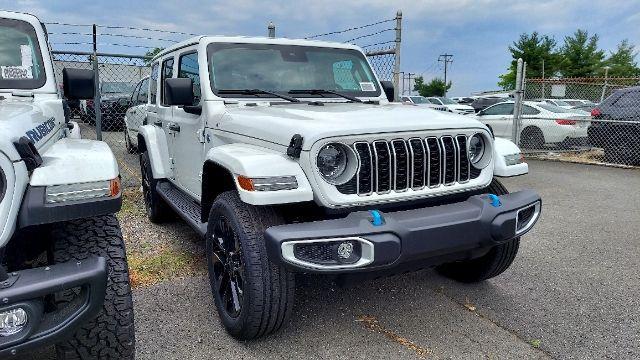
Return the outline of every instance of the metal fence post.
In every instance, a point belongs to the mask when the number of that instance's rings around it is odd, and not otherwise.
[[[101,109],[100,84],[99,77],[99,68],[97,52],[97,26],[93,23],[93,49],[92,58],[95,84],[94,105],[95,121],[96,135],[96,139],[102,141],[102,132]]]
[[[516,83],[514,98],[514,108],[512,130],[512,141],[516,144],[518,144],[518,137],[519,133],[518,130],[519,120],[521,113],[521,106],[523,99],[523,70],[524,66],[522,58],[519,58],[517,62]]]
[[[268,27],[268,37],[271,38],[275,38],[275,34],[276,28],[274,23],[273,22],[269,22]]]
[[[605,66],[604,68],[605,72],[605,77],[601,95],[600,99],[600,103],[602,103],[604,99],[606,92],[608,76],[608,71],[610,68],[609,66]]]
[[[399,96],[400,74],[400,57],[401,39],[402,17],[402,11],[398,10],[396,17],[396,33],[394,55],[394,62],[393,79],[394,83],[394,101],[399,101],[400,95]]]

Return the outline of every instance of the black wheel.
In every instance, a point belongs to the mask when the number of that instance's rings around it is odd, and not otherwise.
[[[135,359],[135,349],[134,316],[125,247],[118,221],[114,214],[66,222],[54,226],[50,234],[53,240],[52,263],[72,261],[81,261],[91,256],[101,256],[107,260],[108,276],[106,294],[102,310],[97,317],[85,324],[68,340],[56,345],[57,359]],[[72,289],[56,295],[55,303],[59,308],[73,302],[77,295]]]
[[[494,277],[504,272],[512,263],[516,256],[519,246],[520,238],[518,237],[501,244],[494,247],[486,254],[478,258],[441,265],[437,269],[441,274],[448,277],[461,282],[470,283],[483,281]],[[494,179],[486,190],[486,193],[490,193],[500,195],[508,194],[508,190],[498,180]]]
[[[535,127],[528,127],[523,130],[521,136],[520,143],[523,148],[530,149],[541,149],[545,143],[543,132],[539,128]]]
[[[142,187],[145,206],[149,220],[153,223],[161,223],[172,218],[173,211],[159,195],[156,189],[159,180],[153,178],[152,173],[150,159],[147,151],[140,154],[140,160],[142,183]]]
[[[217,309],[222,323],[229,334],[240,340],[248,340],[267,335],[281,328],[288,321],[294,302],[294,275],[285,269],[270,262],[267,256],[263,232],[270,226],[282,224],[282,220],[272,208],[252,206],[242,202],[235,191],[229,191],[218,196],[213,205],[209,216],[206,243],[207,260],[211,287]]]
[[[131,142],[131,138],[130,138],[128,130],[125,128],[124,133],[125,141],[125,145],[127,153],[131,154],[135,154],[137,151],[137,147],[134,146]]]

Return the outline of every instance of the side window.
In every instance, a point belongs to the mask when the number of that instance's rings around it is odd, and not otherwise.
[[[627,92],[621,96],[614,104],[615,106],[624,107],[630,107],[639,106],[640,104],[640,92]]]
[[[484,111],[484,115],[513,115],[514,105],[513,103],[508,103],[506,104],[498,104],[494,106],[488,108]]]
[[[200,102],[201,95],[200,78],[197,52],[185,54],[180,56],[179,61],[178,78],[189,78],[193,80],[193,87],[194,101],[193,105],[198,105]]]
[[[523,114],[526,115],[536,115],[540,113],[540,111],[535,108],[532,107],[527,105],[523,105]]]
[[[157,94],[157,84],[159,68],[159,64],[157,62],[153,64],[151,71],[150,79],[151,79],[150,85],[150,89],[149,91],[151,100],[151,104],[156,104]]]
[[[140,104],[145,104],[148,102],[149,94],[149,78],[147,78],[142,81],[137,98],[137,103]]]
[[[164,91],[165,86],[164,85],[165,79],[172,78],[173,76],[173,69],[174,59],[170,58],[162,62],[162,67],[160,79],[161,85],[160,83],[161,89],[161,104],[163,105],[165,104]]]

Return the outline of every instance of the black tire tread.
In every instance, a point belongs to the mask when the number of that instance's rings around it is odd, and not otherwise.
[[[519,248],[520,238],[518,237],[501,244],[494,247],[486,254],[478,258],[465,261],[450,263],[442,265],[437,268],[438,272],[457,281],[468,283],[479,282],[492,278],[501,274],[511,265],[515,258]],[[486,189],[486,193],[490,193],[498,195],[508,194],[508,191],[500,181],[495,178]]]
[[[273,208],[265,206],[254,206],[243,203],[236,191],[228,191],[219,195],[212,206],[209,223],[213,225],[212,216],[223,208],[233,212],[231,221],[237,223],[241,229],[240,239],[245,262],[245,293],[250,293],[249,298],[257,301],[249,303],[246,295],[241,317],[243,323],[238,329],[226,329],[237,339],[247,340],[258,338],[279,330],[289,319],[293,307],[295,287],[294,274],[281,267],[270,262],[267,255],[263,234],[268,227],[284,223],[282,219]]]
[[[56,345],[57,359],[135,359],[135,339],[133,306],[125,247],[117,218],[113,214],[65,222],[53,226],[51,234],[54,241],[52,253],[54,263],[87,259],[91,256],[102,256],[107,260],[108,270],[107,288],[103,308],[97,317],[80,327],[70,339]],[[62,305],[71,301],[76,296],[72,290],[59,295],[55,303]]]
[[[150,188],[142,191],[151,191],[152,204],[149,207],[145,206],[149,220],[155,224],[163,223],[174,219],[175,213],[158,193],[156,187],[158,180],[151,178],[150,181]],[[145,171],[151,174],[151,165],[148,151],[145,151],[140,154],[140,167],[147,167]]]

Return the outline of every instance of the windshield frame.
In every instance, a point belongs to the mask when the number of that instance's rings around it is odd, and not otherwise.
[[[292,47],[312,49],[326,49],[339,52],[354,54],[359,57],[368,68],[372,76],[372,81],[376,90],[374,91],[361,91],[339,90],[339,92],[355,97],[376,98],[381,96],[382,90],[377,75],[369,62],[362,52],[355,49],[347,48],[338,48],[322,46],[286,44],[237,42],[212,42],[207,45],[207,70],[211,89],[214,95],[221,98],[244,98],[261,99],[255,95],[241,94],[220,94],[212,77],[213,73],[212,58],[216,51],[226,49],[238,47],[254,47],[255,49],[284,48]],[[297,98],[308,98],[341,99],[341,97],[335,95],[321,94],[316,95],[312,94],[305,94],[301,96],[293,96]],[[260,89],[279,92],[281,91],[270,89]],[[240,90],[238,89],[221,89],[224,90]],[[266,95],[263,99],[269,99]]]
[[[32,55],[35,61],[41,65],[41,76],[36,79],[4,79],[0,78],[0,90],[16,89],[25,90],[33,90],[41,88],[47,83],[47,73],[42,54],[40,44],[40,40],[36,31],[33,25],[26,21],[17,19],[0,18],[0,26],[5,27],[11,27],[16,29],[25,33],[33,39],[34,50]]]

